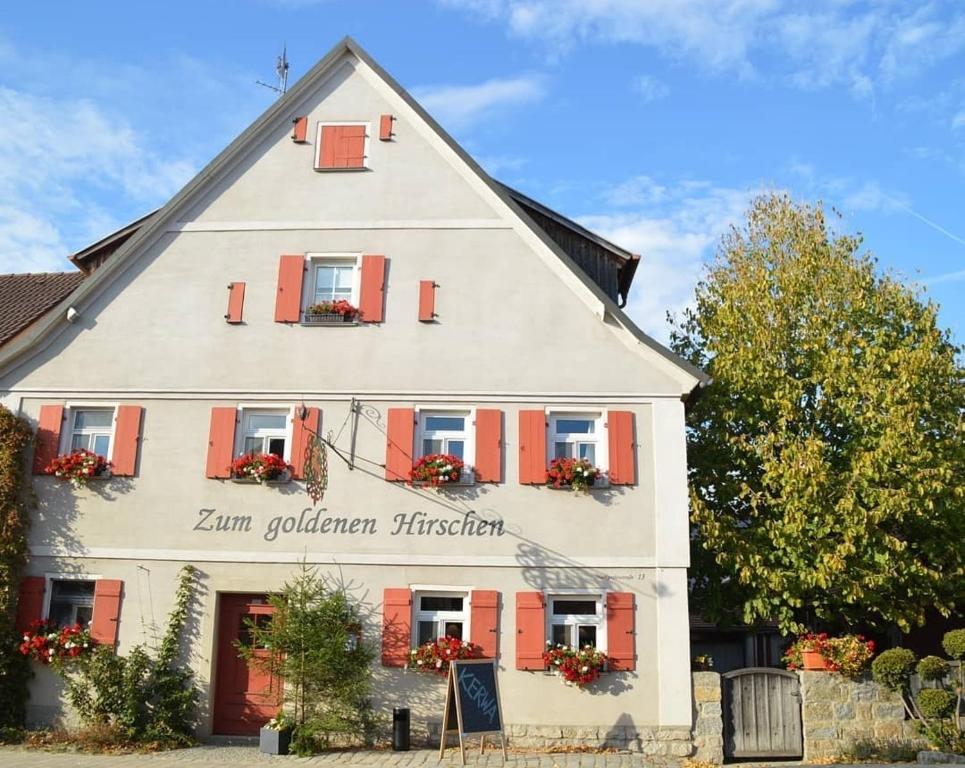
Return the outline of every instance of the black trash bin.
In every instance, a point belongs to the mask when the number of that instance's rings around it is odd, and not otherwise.
[[[392,747],[394,751],[408,751],[410,748],[410,710],[406,708],[397,707],[393,709],[393,724]]]

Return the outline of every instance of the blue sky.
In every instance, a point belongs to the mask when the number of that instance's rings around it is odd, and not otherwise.
[[[899,0],[550,0],[238,0],[147,3],[50,1],[8,4],[0,21],[0,272],[65,269],[65,256],[162,203],[269,105],[275,95],[254,81],[273,81],[274,57],[287,42],[293,82],[345,34],[351,34],[496,177],[644,255],[628,310],[641,327],[666,339],[665,312],[683,308],[720,235],[760,192],[777,188],[839,209],[845,230],[862,232],[881,265],[923,285],[959,344],[965,341],[965,4],[957,0],[918,2]]]

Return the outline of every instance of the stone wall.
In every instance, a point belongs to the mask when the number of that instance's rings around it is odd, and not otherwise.
[[[694,759],[719,764],[723,763],[723,730],[721,688],[721,676],[715,672],[693,672],[692,677],[693,699],[693,733]]]
[[[804,748],[804,760],[809,761],[836,756],[851,743],[864,739],[903,739],[911,737],[911,732],[905,721],[905,711],[899,694],[890,692],[870,680],[851,681],[838,674],[820,671],[803,671],[798,673],[801,683]]]

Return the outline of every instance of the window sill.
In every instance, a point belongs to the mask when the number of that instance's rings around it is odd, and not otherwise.
[[[358,318],[346,319],[344,315],[330,314],[323,315],[304,315],[300,324],[304,326],[318,326],[353,327],[359,325]]]
[[[287,474],[283,476],[275,479],[260,482],[253,478],[240,478],[234,477],[230,478],[230,481],[235,484],[246,485],[262,485],[272,487],[285,485],[291,482],[292,478]]]
[[[594,492],[606,491],[610,489],[610,483],[606,478],[586,488],[585,491],[591,493]],[[547,484],[544,486],[550,490],[556,491],[575,492],[579,493],[584,491],[576,491],[569,485],[565,485],[558,487],[551,484]]]
[[[346,172],[370,171],[372,169],[367,166],[339,167],[323,167],[315,166],[314,170],[319,173]]]
[[[433,487],[428,481],[418,480],[413,480],[409,482],[412,487],[427,488],[434,490],[443,490],[447,488],[460,488],[471,487],[476,484],[474,472],[470,470],[464,470],[461,474],[459,481],[449,481]]]

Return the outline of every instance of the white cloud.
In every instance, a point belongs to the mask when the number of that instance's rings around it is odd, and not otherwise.
[[[634,177],[606,195],[606,203],[620,209],[579,216],[581,224],[642,256],[626,308],[631,318],[648,333],[665,343],[670,335],[665,316],[668,311],[678,314],[692,302],[694,288],[719,239],[729,226],[740,221],[753,195],[752,191],[714,185],[706,181],[684,179],[663,184],[646,177]]]
[[[439,0],[442,4],[467,10],[487,22],[502,21],[511,35],[539,42],[556,55],[584,42],[630,43],[652,48],[673,60],[685,60],[707,71],[753,76],[766,72],[769,76],[786,77],[799,86],[809,88],[842,86],[861,98],[870,98],[878,82],[887,83],[954,56],[965,47],[965,6],[956,0],[935,0],[925,3],[905,3],[888,0],[815,0],[806,4],[791,0],[548,0]]]
[[[119,223],[104,208],[114,207],[110,198],[122,196],[125,209],[136,215],[151,209],[175,192],[192,174],[192,165],[182,160],[163,157],[153,151],[149,141],[120,116],[111,113],[87,99],[52,99],[0,86],[0,199],[7,201],[0,210],[0,271],[36,271],[69,269],[66,255],[108,232]]]
[[[534,75],[525,75],[511,78],[493,79],[474,85],[444,85],[422,86],[412,89],[413,96],[444,126],[457,128],[467,126],[473,121],[506,107],[538,102],[545,96],[545,85],[542,77]]]
[[[633,87],[642,97],[643,101],[648,103],[654,101],[664,98],[670,93],[669,87],[662,81],[650,75],[645,74],[637,77],[633,83]]]

